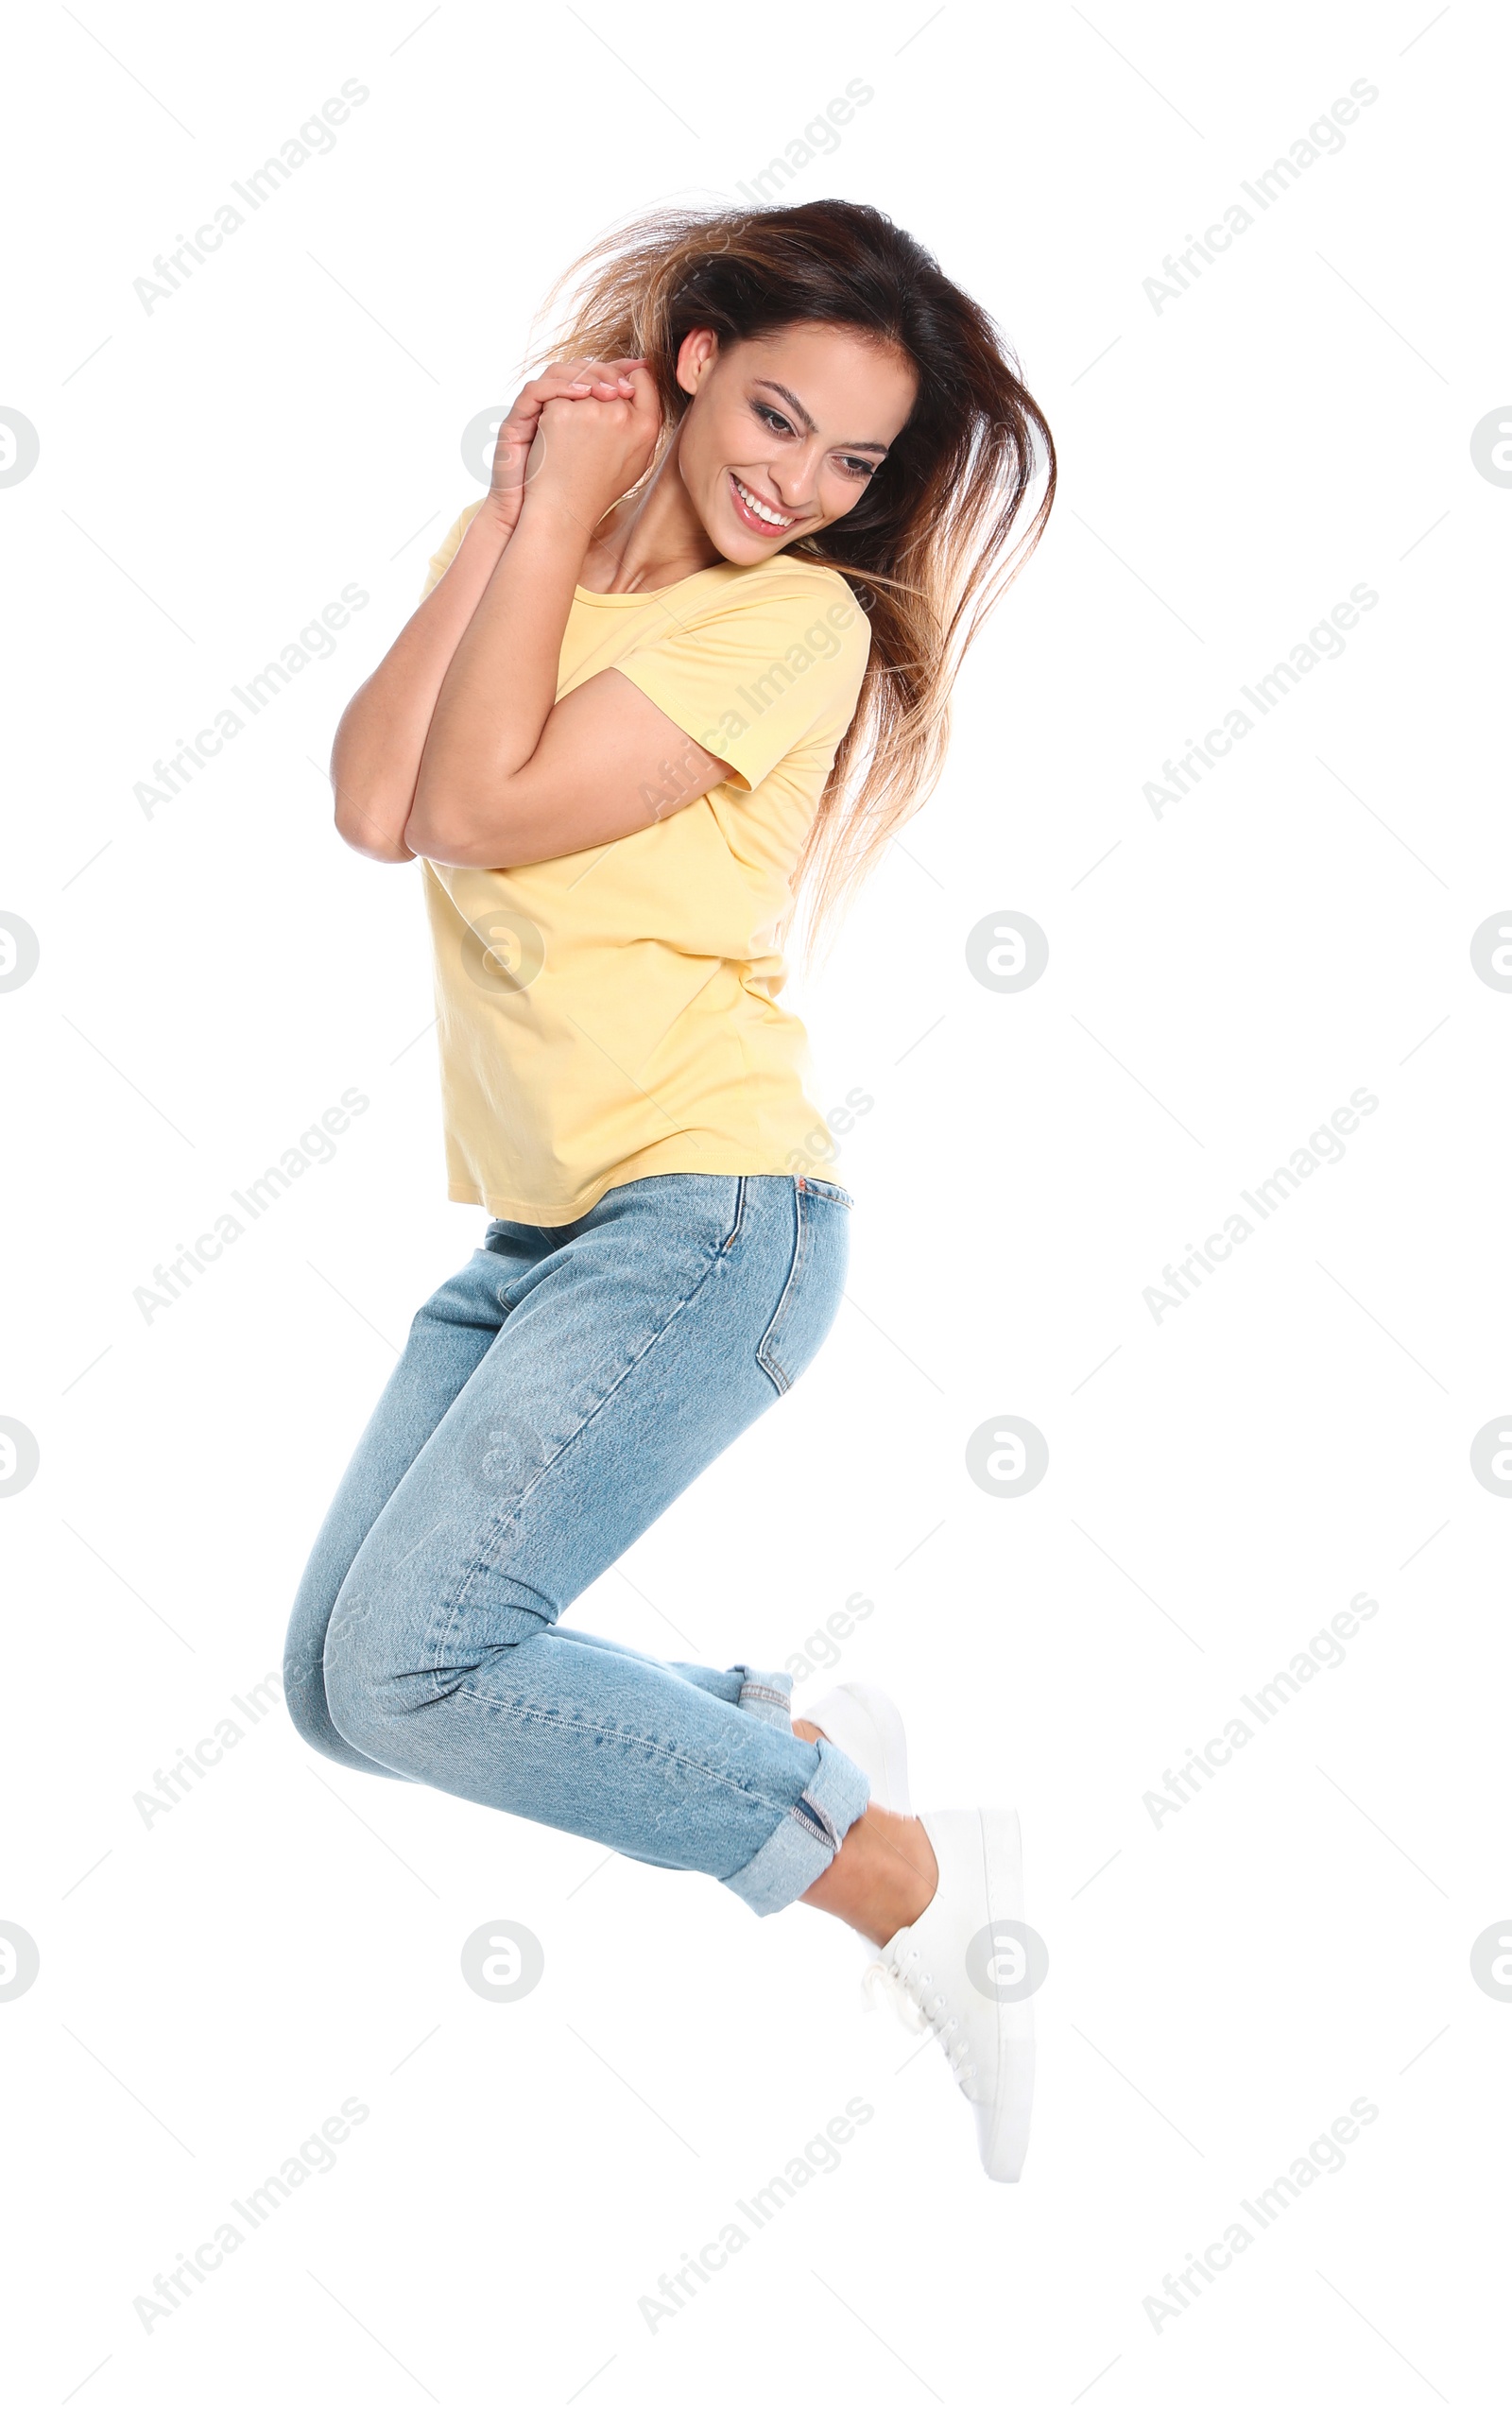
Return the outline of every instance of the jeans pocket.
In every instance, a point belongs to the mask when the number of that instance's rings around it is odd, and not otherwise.
[[[842,1293],[849,1254],[849,1198],[844,1192],[803,1176],[793,1182],[794,1243],[786,1278],[770,1321],[757,1349],[757,1360],[780,1394],[784,1394],[812,1360],[833,1322]]]
[[[836,1183],[816,1179],[806,1174],[799,1177],[797,1183],[799,1189],[813,1195],[819,1196],[849,1209],[853,1206],[853,1200],[850,1193]]]

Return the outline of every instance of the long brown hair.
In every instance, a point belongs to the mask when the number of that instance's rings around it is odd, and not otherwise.
[[[797,869],[796,895],[811,938],[833,916],[938,781],[948,743],[950,692],[970,642],[1041,534],[1054,498],[1057,458],[1049,427],[990,316],[945,276],[929,251],[876,208],[828,198],[791,208],[754,211],[665,210],[637,218],[596,243],[558,282],[541,316],[559,310],[544,358],[645,357],[658,380],[666,429],[651,475],[690,401],[675,379],[677,353],[691,330],[710,327],[724,346],[802,322],[848,327],[903,354],[917,370],[919,392],[908,422],[853,508],[842,520],[786,549],[843,573],[870,619],[873,643],[855,714],[839,749]],[[1035,483],[1042,488],[1033,511],[1018,525]]]

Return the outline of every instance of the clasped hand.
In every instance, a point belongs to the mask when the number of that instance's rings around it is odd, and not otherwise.
[[[644,474],[654,454],[662,421],[654,380],[644,359],[555,363],[524,386],[498,431],[489,506],[512,532],[527,491],[562,506],[590,529]]]

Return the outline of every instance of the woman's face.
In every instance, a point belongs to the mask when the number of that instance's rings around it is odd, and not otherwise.
[[[694,397],[679,428],[677,460],[684,486],[711,542],[729,561],[748,566],[843,518],[857,503],[908,419],[918,387],[913,366],[895,352],[841,328],[800,323],[773,335],[721,349],[713,333],[697,329],[684,339],[677,363],[678,383]]]

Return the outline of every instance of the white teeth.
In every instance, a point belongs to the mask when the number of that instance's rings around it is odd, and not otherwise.
[[[743,501],[752,513],[767,524],[777,527],[785,527],[794,523],[791,519],[773,512],[755,498],[736,476],[733,481]]]

